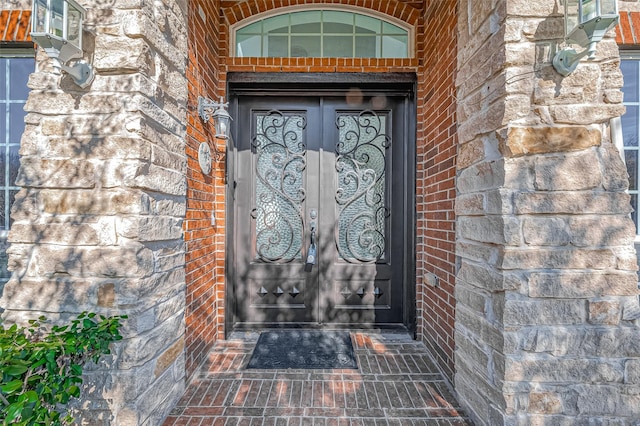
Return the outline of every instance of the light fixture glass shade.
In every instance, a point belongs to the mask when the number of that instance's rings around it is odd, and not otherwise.
[[[230,124],[231,118],[228,112],[222,106],[216,110],[213,115],[212,118],[215,130],[215,137],[219,139],[223,139],[225,140],[229,138],[229,134]]]
[[[34,0],[32,14],[32,39],[48,53],[51,57],[56,59],[63,64],[74,58],[82,58],[82,26],[85,10],[73,0]]]
[[[569,42],[575,43],[585,47],[592,43],[600,41],[608,30],[617,24],[618,16],[618,11],[617,0],[564,0],[565,14],[565,39]]]
[[[198,96],[198,115],[203,119],[206,124],[210,118],[213,122],[215,133],[215,138],[227,140],[230,134],[230,126],[232,118],[226,109],[229,103],[224,103],[222,96],[219,103],[206,97]]]

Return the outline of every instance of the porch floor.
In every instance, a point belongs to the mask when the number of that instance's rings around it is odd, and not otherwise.
[[[163,426],[182,425],[196,426],[215,425],[402,425],[470,425],[433,361],[425,346],[403,333],[371,333],[358,331],[351,334],[359,370],[245,370],[259,333],[234,333],[229,340],[217,342],[198,376],[187,388],[185,394],[165,422]]]

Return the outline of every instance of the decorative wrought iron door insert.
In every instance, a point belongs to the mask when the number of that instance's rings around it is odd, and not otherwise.
[[[389,97],[383,107],[373,108],[369,98],[357,105],[348,105],[342,96],[285,97],[286,96],[238,96],[237,153],[235,157],[234,273],[234,323],[263,326],[308,324],[363,325],[402,323],[406,292],[403,267],[405,260],[405,196],[401,185],[393,185],[404,180],[404,161],[407,136],[404,98]]]

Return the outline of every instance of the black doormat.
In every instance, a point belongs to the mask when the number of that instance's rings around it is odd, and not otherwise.
[[[358,369],[349,332],[331,331],[285,330],[274,330],[261,333],[247,367],[251,369]]]

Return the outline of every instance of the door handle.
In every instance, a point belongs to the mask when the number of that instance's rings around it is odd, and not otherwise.
[[[316,223],[312,222],[311,226],[310,239],[310,243],[307,257],[305,267],[305,272],[310,272],[314,264],[316,264],[317,249],[316,244]]]

